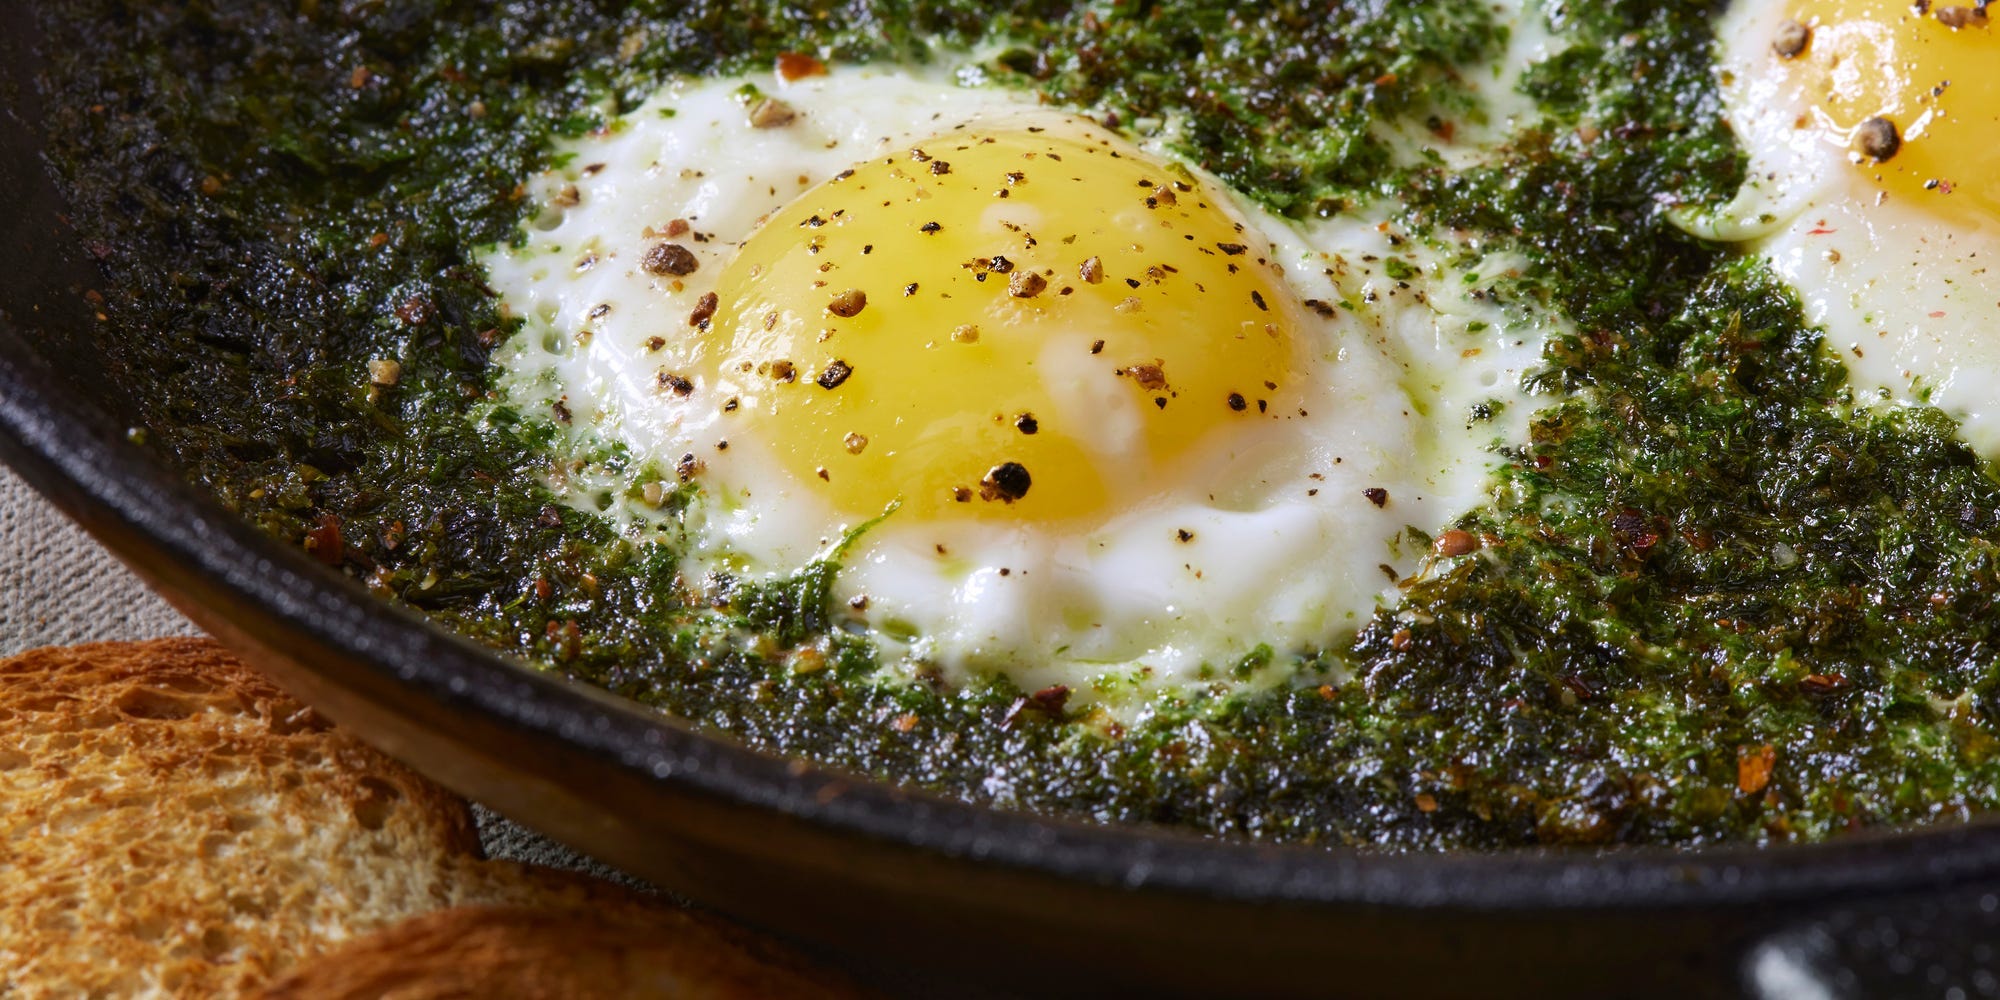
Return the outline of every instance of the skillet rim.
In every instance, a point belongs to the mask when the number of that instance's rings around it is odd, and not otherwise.
[[[1936,887],[2000,874],[2000,821],[1989,819],[1851,836],[1813,844],[1676,849],[1643,846],[1596,851],[1528,849],[1488,853],[1399,853],[1220,840],[1164,828],[1100,825],[964,803],[759,750],[585,685],[502,657],[379,599],[231,515],[117,430],[97,406],[54,389],[61,382],[12,318],[0,315],[0,458],[121,557],[183,595],[207,590],[253,612],[244,627],[339,658],[437,712],[479,715],[523,738],[507,766],[534,775],[537,745],[578,752],[658,788],[795,820],[836,838],[1119,891],[1169,893],[1224,901],[1291,906],[1508,914],[1596,910],[1630,911],[1815,902]]]

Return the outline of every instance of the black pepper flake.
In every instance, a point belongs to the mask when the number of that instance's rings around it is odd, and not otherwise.
[[[680,459],[676,466],[677,477],[684,482],[693,478],[703,470],[703,463],[692,453],[686,453]]]
[[[1128,278],[1124,279],[1129,288],[1137,289],[1137,288],[1141,287],[1141,282],[1136,279]]]
[[[1378,508],[1386,506],[1389,498],[1387,490],[1379,487],[1370,487],[1362,491],[1365,498]]]
[[[1179,542],[1185,543],[1189,542],[1195,537],[1194,533],[1186,529],[1177,529],[1176,536]]]
[[[1245,411],[1248,405],[1244,396],[1240,393],[1232,392],[1227,396],[1227,404],[1232,411],[1241,412]]]
[[[951,166],[947,161],[935,160],[930,164],[930,172],[934,175],[944,175],[951,173]]]
[[[1257,408],[1259,413],[1266,413],[1268,409],[1268,400],[1260,399],[1256,401]]]
[[[1101,354],[1105,347],[1105,341],[1101,339],[1094,340],[1090,348],[1090,354],[1095,355]]]
[[[1021,464],[1014,462],[1006,462],[992,468],[980,482],[980,498],[989,501],[997,499],[1009,504],[1024,497],[1031,487],[1032,480],[1028,470]]]
[[[852,367],[843,360],[835,359],[827,364],[814,381],[824,389],[831,390],[837,388],[847,380],[852,373]]]
[[[849,289],[834,297],[827,307],[828,311],[841,318],[851,318],[863,311],[867,303],[867,297],[864,291],[857,289]]]
[[[1042,276],[1032,272],[1017,272],[1010,278],[1008,286],[1010,295],[1016,298],[1033,298],[1046,289],[1048,281]]]
[[[740,401],[735,397],[731,397],[725,403],[723,407],[724,412],[733,412],[740,407]]]
[[[555,418],[558,422],[566,425],[572,423],[572,414],[564,399],[557,399],[552,404],[552,410]]]
[[[780,360],[770,363],[769,374],[774,380],[785,383],[795,382],[797,376],[796,367],[790,360]]]
[[[1166,397],[1162,396],[1158,397],[1155,397],[1154,401],[1157,408],[1162,410],[1166,407],[1168,402]]]
[[[1093,256],[1083,261],[1079,268],[1079,277],[1088,284],[1098,284],[1102,282],[1104,275],[1103,266],[1100,257]]]
[[[1236,256],[1244,254],[1247,250],[1247,246],[1243,244],[1231,243],[1217,243],[1217,248],[1227,255],[1232,256]]]
[[[1011,272],[1016,265],[1003,255],[997,255],[985,262],[985,267],[993,272],[1005,274]]]
[[[670,390],[676,395],[685,397],[691,394],[695,388],[693,383],[688,379],[680,374],[662,371],[658,376],[659,386]]]
[[[685,276],[696,271],[699,265],[698,258],[684,246],[672,243],[660,243],[649,249],[642,259],[641,265],[644,270],[655,275]]]
[[[1025,435],[1033,435],[1039,432],[1039,423],[1032,413],[1023,412],[1015,418],[1014,425],[1019,432]]]
[[[1795,58],[1803,53],[1811,39],[1811,28],[1795,20],[1787,19],[1779,24],[1772,46],[1774,53],[1785,59]]]
[[[941,224],[935,221],[931,221],[926,223],[920,227],[920,231],[927,234],[934,234],[943,230]]]
[[[952,496],[955,502],[966,503],[970,501],[972,497],[972,492],[968,487],[958,486],[951,489]]]
[[[1886,118],[1878,116],[1867,119],[1856,128],[1855,145],[1859,152],[1879,163],[1893,158],[1900,149],[1901,137],[1895,124]]]
[[[1250,294],[1251,299],[1260,311],[1269,311],[1269,307],[1262,295],[1260,291],[1253,289]]]
[[[709,322],[717,310],[719,302],[717,294],[713,292],[703,293],[690,314],[688,322],[690,326],[699,327],[705,327]]]

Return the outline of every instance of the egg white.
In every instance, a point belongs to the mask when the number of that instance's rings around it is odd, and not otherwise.
[[[1288,654],[1321,647],[1396,597],[1392,581],[1416,571],[1428,556],[1405,528],[1435,530],[1489,497],[1494,447],[1520,438],[1534,403],[1521,387],[1556,319],[1485,295],[1486,288],[1520,261],[1470,245],[1427,245],[1369,217],[1295,225],[1239,201],[1232,210],[1268,239],[1295,294],[1337,306],[1306,324],[1309,388],[1301,413],[1250,445],[1201,457],[1172,492],[1078,529],[970,520],[930,522],[889,514],[843,551],[835,598],[850,628],[874,640],[889,678],[927,671],[960,683],[1000,671],[1029,691],[1060,683],[1086,701],[1175,686],[1276,683],[1289,672]],[[631,532],[676,546],[688,582],[778,578],[829,552],[852,526],[782,472],[767,443],[723,433],[712,403],[679,403],[660,391],[656,373],[688,350],[688,312],[764,216],[851,164],[978,119],[1058,115],[1028,95],[978,85],[977,71],[944,64],[921,68],[845,68],[787,83],[767,77],[679,81],[602,132],[565,145],[561,165],[529,186],[539,211],[519,243],[485,255],[490,282],[525,327],[496,353],[506,405],[545,419],[561,401],[567,461],[552,462],[550,485],[570,503],[617,517]],[[703,463],[703,492],[675,515],[656,510],[632,484],[648,470],[671,470],[688,455]],[[679,219],[700,265],[684,278],[662,278],[640,269],[642,254]],[[755,129],[746,112],[745,86],[779,97],[800,116],[788,127]],[[1264,647],[1279,652],[1271,667],[1246,679],[1229,670]],[[1159,137],[1145,146],[1165,158]]]

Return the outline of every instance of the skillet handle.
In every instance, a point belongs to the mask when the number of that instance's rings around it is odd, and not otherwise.
[[[1984,882],[1919,896],[1849,902],[1787,924],[1755,944],[1745,953],[1741,969],[1745,995],[1763,1000],[1843,1000],[1850,997],[1901,997],[2000,998],[2000,882]]]

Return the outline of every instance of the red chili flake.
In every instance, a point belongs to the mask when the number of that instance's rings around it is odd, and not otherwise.
[[[696,305],[690,314],[688,322],[690,326],[705,328],[714,315],[719,305],[719,300],[717,294],[713,292],[703,294],[697,301]]]
[[[1103,265],[1100,257],[1093,256],[1083,261],[1079,268],[1079,277],[1088,284],[1098,284],[1102,282],[1104,275]]]
[[[1053,685],[1037,691],[1027,698],[1034,707],[1053,717],[1061,717],[1071,692],[1066,685]]]
[[[680,244],[660,243],[648,250],[641,262],[642,269],[656,275],[686,276],[698,270],[699,260],[690,250]]]
[[[1643,557],[1660,541],[1660,535],[1653,527],[1650,519],[1644,513],[1626,507],[1611,516],[1609,524],[1615,538],[1623,546]]]
[[[1362,491],[1365,498],[1379,508],[1385,506],[1389,499],[1389,495],[1386,489],[1378,487],[1370,487]]]
[[[785,52],[778,55],[776,62],[776,71],[781,80],[789,82],[804,78],[827,74],[827,67],[821,60],[801,53]]]
[[[1118,374],[1130,376],[1143,388],[1150,391],[1156,391],[1164,388],[1168,384],[1163,369],[1159,363],[1140,363],[1119,370]]]
[[[305,547],[321,564],[338,568],[345,558],[345,546],[339,518],[329,514],[322,517],[318,526],[308,531],[305,537]]]
[[[1775,748],[1769,744],[1754,746],[1738,746],[1738,791],[1744,795],[1754,795],[1766,789],[1770,782],[1777,756]]]
[[[677,218],[670,221],[667,226],[664,235],[670,238],[676,238],[687,234],[691,228],[686,219]]]

